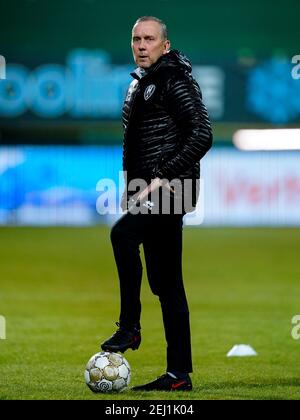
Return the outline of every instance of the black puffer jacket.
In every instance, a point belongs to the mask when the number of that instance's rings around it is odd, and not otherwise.
[[[148,184],[155,177],[165,178],[171,180],[177,178],[198,180],[200,176],[200,160],[212,146],[212,131],[206,108],[202,101],[202,96],[199,86],[191,74],[192,68],[189,60],[177,50],[172,50],[164,55],[142,76],[139,68],[132,74],[134,78],[128,90],[123,109],[124,142],[123,147],[123,170],[127,172],[127,185],[132,179],[139,178],[145,179]],[[196,185],[193,191],[193,206],[195,206],[198,196]]]

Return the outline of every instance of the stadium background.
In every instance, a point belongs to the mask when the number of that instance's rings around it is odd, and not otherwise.
[[[0,312],[7,320],[7,341],[0,340],[1,360],[0,398],[94,398],[83,388],[81,376],[84,363],[96,349],[97,341],[111,333],[118,311],[118,292],[115,269],[109,242],[109,227],[114,219],[97,213],[97,182],[102,178],[111,178],[118,182],[121,165],[122,128],[120,118],[120,110],[133,65],[130,47],[130,28],[140,15],[155,15],[166,21],[173,47],[185,52],[191,59],[213,122],[215,147],[204,160],[202,165],[204,215],[203,228],[185,228],[185,276],[191,303],[195,352],[195,391],[190,398],[298,398],[299,368],[295,366],[300,343],[291,339],[291,318],[298,312],[299,272],[300,177],[299,152],[240,152],[232,145],[233,134],[240,128],[298,128],[300,123],[300,80],[291,79],[292,57],[300,53],[299,2],[293,0],[240,2],[232,1],[153,1],[149,5],[138,1],[106,3],[94,0],[34,1],[1,1],[0,54],[6,58],[6,80],[0,80],[0,225]],[[145,344],[139,355],[128,354],[128,358],[133,367],[135,384],[159,373],[164,362],[163,341],[158,307],[145,284],[143,289]],[[231,346],[245,340],[255,346],[260,356],[255,360],[229,361],[224,356]],[[23,388],[29,377],[34,378],[30,387]],[[153,336],[162,345],[152,348]],[[132,398],[129,390],[121,398]],[[159,394],[149,398],[162,398]]]

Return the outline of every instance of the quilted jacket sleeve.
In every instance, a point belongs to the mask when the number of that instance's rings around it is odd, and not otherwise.
[[[172,179],[184,173],[201,159],[212,146],[212,131],[210,122],[206,108],[202,101],[202,97],[200,89],[198,85],[193,79],[186,76],[182,76],[179,78],[170,80],[166,93],[166,106],[170,115],[174,120],[180,132],[181,136],[182,142],[176,155],[169,160],[161,164],[155,175],[162,178]]]

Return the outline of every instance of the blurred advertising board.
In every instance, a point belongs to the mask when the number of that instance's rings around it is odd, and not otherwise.
[[[287,226],[300,225],[300,152],[242,152],[232,149],[218,149],[211,152],[208,157],[204,159],[202,164],[205,188],[205,224],[210,225],[255,226],[276,226],[280,225]]]
[[[0,225],[91,225],[99,223],[111,224],[120,216],[119,207],[120,196],[124,187],[123,173],[121,171],[122,147],[29,147],[0,147]],[[300,152],[242,152],[228,148],[215,148],[203,159],[201,173],[202,179],[198,213],[186,216],[186,225],[220,226],[300,226]],[[105,191],[108,195],[107,213],[99,207],[106,207],[106,202],[99,199]],[[110,196],[115,198],[115,214],[109,211]]]
[[[64,63],[52,63],[42,62],[16,63],[6,62],[6,79],[0,81],[0,123],[44,120],[50,123],[56,120],[77,121],[92,120],[119,120],[126,91],[131,80],[130,74],[134,69],[134,64],[116,64],[111,62],[111,56],[104,50],[81,49],[69,50]],[[199,60],[193,62],[193,75],[200,84],[206,105],[213,120],[222,122],[264,122],[278,124],[285,124],[300,121],[300,70],[298,62],[294,57],[267,58],[258,60],[222,60],[217,58],[204,62],[199,55]]]

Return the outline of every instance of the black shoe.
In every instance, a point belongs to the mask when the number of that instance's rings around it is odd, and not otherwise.
[[[101,344],[101,348],[103,351],[114,352],[120,352],[124,353],[127,349],[131,348],[133,351],[139,348],[141,341],[141,336],[139,328],[128,329],[122,326],[121,327],[119,323],[115,323],[119,328],[110,338]]]
[[[164,374],[153,381],[144,385],[138,386],[132,388],[133,391],[192,391],[192,383],[191,379],[188,374],[185,379],[179,379],[171,377],[169,374]]]

